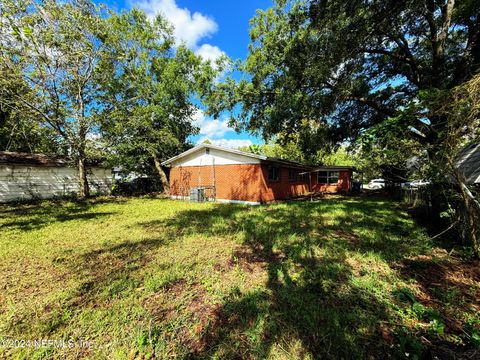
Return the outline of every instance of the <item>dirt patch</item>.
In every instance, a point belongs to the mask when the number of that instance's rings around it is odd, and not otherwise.
[[[204,336],[211,323],[218,323],[217,317],[220,313],[220,304],[214,302],[211,297],[201,284],[196,283],[188,284],[185,280],[181,280],[164,288],[160,291],[153,294],[144,301],[144,306],[154,318],[155,323],[161,326],[170,323],[174,323],[180,315],[185,319],[187,326],[172,326],[164,335],[182,347],[188,349],[193,354],[199,354],[205,351],[208,345],[207,337]]]
[[[264,255],[261,250],[256,251],[249,247],[240,247],[233,252],[232,256],[228,259],[226,263],[226,267],[230,269],[238,265],[244,271],[251,273],[258,271],[263,272],[267,268],[268,264],[264,257]]]
[[[155,322],[158,323],[172,319],[176,314],[175,307],[171,305],[171,300],[176,298],[180,298],[185,289],[188,285],[184,279],[182,279],[174,283],[169,284],[161,289],[160,291],[154,293],[145,299],[143,303],[144,306],[149,312],[153,317]]]
[[[336,230],[335,232],[335,236],[340,238],[345,239],[352,242],[355,242],[359,240],[359,236],[358,235],[351,232],[346,231],[342,230]]]
[[[184,338],[180,337],[183,344],[185,344],[195,354],[199,354],[205,351],[209,345],[208,338],[204,336],[212,323],[218,323],[221,313],[221,304],[217,303],[212,303],[210,298],[205,290],[200,285],[196,285],[194,290],[195,294],[188,302],[186,306],[187,310],[191,315],[195,323],[192,329],[194,337],[193,335],[184,333]]]
[[[463,320],[458,318],[456,314],[463,312],[480,312],[480,262],[472,260],[466,261],[454,256],[450,256],[445,251],[437,250],[430,255],[422,255],[409,258],[398,264],[397,268],[403,277],[410,279],[413,278],[418,282],[416,288],[417,292],[416,297],[419,302],[438,311],[442,316],[449,332],[461,334],[464,326]]]

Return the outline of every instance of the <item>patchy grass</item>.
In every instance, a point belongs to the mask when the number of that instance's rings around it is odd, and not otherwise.
[[[219,204],[198,204],[151,199],[101,199],[85,203],[45,202],[34,205],[0,206],[0,339],[43,339],[87,341],[91,346],[0,349],[0,358],[111,358],[124,359],[147,358],[365,358],[404,357],[473,358],[479,356],[480,336],[479,302],[480,284],[479,264],[466,263],[434,246],[420,227],[394,203],[386,200],[334,198],[313,202],[296,202],[254,207]]]

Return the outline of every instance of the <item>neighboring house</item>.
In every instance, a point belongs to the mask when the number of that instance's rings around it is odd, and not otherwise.
[[[76,194],[79,190],[79,186],[78,171],[70,159],[50,157],[42,154],[33,154],[10,152],[0,152],[0,202],[61,197]],[[104,167],[99,164],[89,164],[88,173],[88,180],[90,188],[92,194],[109,194],[111,190],[112,180],[112,174],[110,169]]]
[[[162,163],[162,165],[171,167],[170,174],[170,190],[173,198],[182,199],[190,198],[197,188],[201,188],[208,199],[226,202],[264,203],[282,199],[287,199],[313,192],[347,192],[351,189],[353,167],[312,167],[293,162],[216,146],[209,144],[201,144]]]
[[[475,143],[468,146],[461,150],[457,156],[456,161],[457,166],[459,170],[463,173],[466,179],[467,184],[472,184],[480,185],[480,143]]]

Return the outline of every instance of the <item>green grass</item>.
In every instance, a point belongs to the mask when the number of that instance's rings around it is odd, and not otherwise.
[[[0,339],[58,339],[90,342],[90,347],[59,348],[53,347],[9,349],[0,347],[0,358],[111,358],[116,359],[159,358],[383,358],[386,353],[395,358],[437,356],[475,352],[480,344],[479,306],[475,296],[480,291],[476,272],[432,244],[422,228],[393,202],[382,199],[331,198],[316,202],[296,202],[254,207],[211,203],[200,204],[145,198],[141,199],[97,199],[86,203],[56,202],[0,207]]]

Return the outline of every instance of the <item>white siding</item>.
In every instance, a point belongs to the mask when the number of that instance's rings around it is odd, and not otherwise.
[[[252,164],[259,164],[261,160],[255,158],[233,153],[227,151],[223,151],[215,149],[210,149],[210,154],[206,155],[206,149],[202,148],[195,152],[187,155],[177,160],[173,161],[172,167],[179,166],[211,166],[212,164],[219,165]]]
[[[14,165],[0,165],[0,202],[5,202],[18,200],[37,199],[41,199],[65,196],[78,193],[79,188],[77,170],[72,167],[56,167],[36,166]],[[90,187],[92,194],[109,194],[111,189],[112,181],[112,175],[110,169],[98,168],[90,168],[88,178]]]

